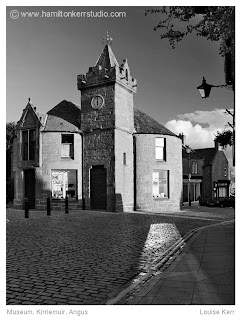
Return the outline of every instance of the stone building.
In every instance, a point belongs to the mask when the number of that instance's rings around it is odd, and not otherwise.
[[[23,208],[24,198],[28,198],[30,206],[39,210],[46,210],[46,198],[50,196],[52,208],[62,210],[64,206],[64,199],[68,196],[70,208],[115,211],[130,211],[134,210],[155,211],[172,211],[180,209],[182,186],[182,142],[175,134],[134,106],[134,101],[133,97],[137,89],[137,81],[131,76],[129,66],[126,59],[119,65],[110,46],[106,45],[97,61],[95,66],[89,68],[88,73],[77,76],[77,86],[81,93],[81,107],[64,100],[45,114],[39,113],[29,100],[17,127],[17,134],[14,140],[13,154],[14,190],[14,205],[19,208]]]
[[[223,151],[219,147],[218,143],[215,139],[215,147],[213,148],[195,149],[194,151],[198,154],[204,159],[203,172],[203,179],[202,196],[204,201],[211,202],[220,198],[227,197],[229,196],[229,187],[230,183],[229,174],[229,166],[228,161]]]
[[[200,194],[201,195],[202,195],[203,183],[203,169],[204,161],[202,157],[196,152],[193,150],[191,150],[190,157],[190,161],[185,147],[183,147],[182,155],[183,161],[183,202],[189,202],[189,195],[188,184],[190,184],[190,197],[191,201],[196,201]],[[189,182],[189,178],[190,176],[190,180]]]

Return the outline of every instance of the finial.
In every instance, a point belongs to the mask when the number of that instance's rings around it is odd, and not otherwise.
[[[106,38],[102,38],[102,43],[106,45],[111,45],[112,44],[112,40],[114,40],[109,36],[109,32],[107,30]]]

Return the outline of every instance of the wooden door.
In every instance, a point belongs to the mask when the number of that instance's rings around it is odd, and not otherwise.
[[[106,168],[103,167],[105,166],[93,166],[91,170],[90,171],[90,191],[91,205],[91,209],[99,209],[106,210],[107,208],[107,177]]]
[[[34,207],[35,209],[35,170],[29,169],[31,170],[25,170],[24,172],[25,190],[25,199],[27,196],[29,203],[29,208],[33,209]]]

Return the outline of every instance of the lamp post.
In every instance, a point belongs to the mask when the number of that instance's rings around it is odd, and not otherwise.
[[[229,89],[234,91],[234,84],[232,85],[213,85],[207,84],[207,83],[204,77],[203,76],[202,84],[199,86],[197,88],[202,98],[208,98],[210,94],[212,87],[224,88]],[[233,137],[232,150],[233,162],[233,166],[235,166],[235,104],[234,102],[233,113],[226,109],[226,113],[230,114],[233,118],[233,123],[231,126],[233,130]]]
[[[232,89],[234,88],[229,85],[213,85],[207,84],[206,80],[203,76],[202,84],[199,86],[197,88],[202,98],[208,98],[210,94],[211,90],[213,87],[220,88]]]
[[[190,185],[191,174],[190,165],[190,157],[191,149],[190,147],[186,147],[186,152],[188,155],[188,198],[189,206],[191,206],[191,200]]]

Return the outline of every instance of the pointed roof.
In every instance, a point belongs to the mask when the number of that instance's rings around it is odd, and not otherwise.
[[[201,156],[203,157],[204,161],[204,165],[210,165],[212,162],[218,150],[215,149],[217,148],[205,148],[201,149],[195,149],[195,152]]]
[[[30,97],[26,106],[23,111],[22,115],[19,121],[17,122],[19,127],[20,126],[23,125],[26,119],[29,115],[33,117],[33,119],[34,119],[40,123],[40,125],[44,126],[46,121],[47,115],[42,113],[38,113],[40,112],[36,111],[36,107],[32,104]]]
[[[63,100],[57,105],[53,108],[47,112],[48,116],[48,117],[45,130],[48,131],[53,131],[59,129],[61,129],[61,131],[67,131],[72,130],[74,131],[80,127],[81,111],[79,107],[71,102],[66,100]]]
[[[119,65],[110,46],[111,45],[105,45],[104,49],[103,50],[96,63],[97,68],[99,66],[101,66],[103,68],[110,69],[110,67],[119,66]]]

